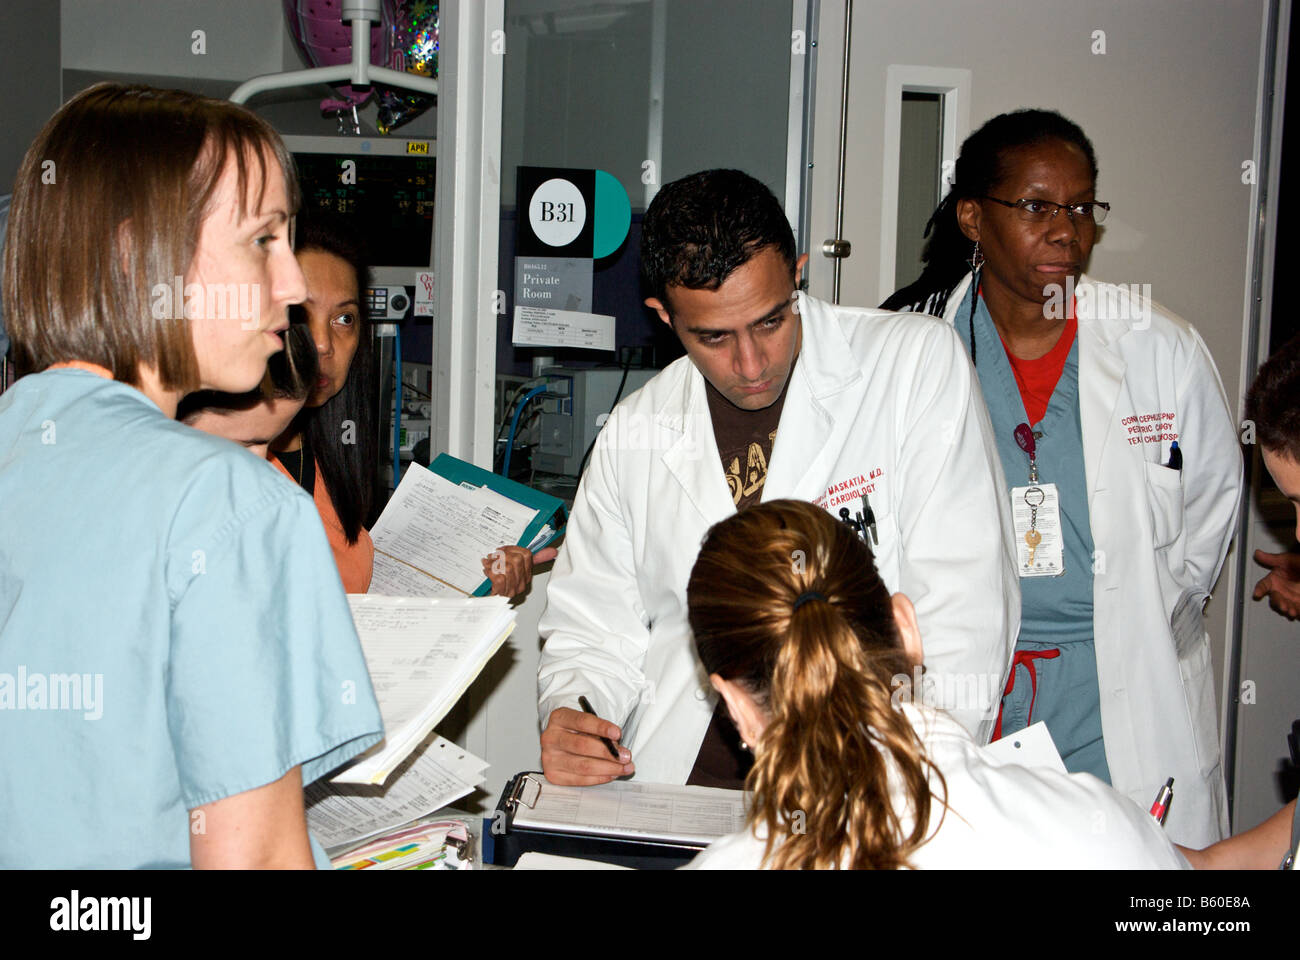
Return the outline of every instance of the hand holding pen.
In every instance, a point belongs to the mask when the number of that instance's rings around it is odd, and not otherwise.
[[[541,756],[543,773],[550,782],[559,785],[593,785],[607,782],[636,772],[629,749],[616,743],[621,737],[621,728],[597,716],[585,697],[579,697],[583,711],[560,707],[551,712],[541,738]]]

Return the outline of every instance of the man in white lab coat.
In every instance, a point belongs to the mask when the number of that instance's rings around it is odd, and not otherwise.
[[[596,784],[629,774],[648,781],[739,786],[745,763],[725,741],[729,726],[692,647],[684,591],[703,536],[712,524],[761,499],[792,497],[817,503],[853,527],[872,546],[883,581],[912,598],[927,644],[924,701],[947,710],[982,743],[989,737],[1018,629],[1019,594],[1010,545],[1011,523],[986,410],[961,343],[948,325],[930,318],[832,306],[797,291],[806,255],[796,262],[793,235],[779,203],[766,187],[739,171],[708,171],[664,186],[645,216],[642,238],[642,275],[650,307],[673,328],[688,353],[616,407],[597,439],[550,583],[540,630],[544,642],[538,678],[543,771],[556,784]],[[593,714],[578,709],[585,696]]]

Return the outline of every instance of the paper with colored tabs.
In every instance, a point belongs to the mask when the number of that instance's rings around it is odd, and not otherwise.
[[[488,763],[438,735],[434,735],[397,768],[387,785],[341,784],[320,780],[305,789],[306,812],[309,831],[328,852],[397,828],[450,804],[466,795],[484,781]]]

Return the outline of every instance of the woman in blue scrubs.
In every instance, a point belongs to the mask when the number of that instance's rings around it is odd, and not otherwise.
[[[1177,784],[1166,827],[1173,840],[1202,847],[1224,835],[1226,807],[1208,637],[1201,614],[1230,543],[1242,490],[1241,459],[1233,417],[1208,348],[1194,327],[1151,300],[1150,284],[1105,283],[1083,272],[1110,206],[1096,195],[1098,168],[1093,145],[1077,125],[1052,111],[1026,110],[994,117],[963,143],[952,190],[935,215],[929,265],[919,280],[885,303],[934,313],[954,325],[974,364],[995,435],[1012,511],[1022,603],[1021,627],[995,738],[1044,720],[1070,772],[1091,772],[1146,809],[1170,776]],[[1187,298],[1195,291],[1167,291]]]
[[[287,326],[287,307],[305,296],[289,233],[299,198],[291,160],[270,125],[240,107],[175,91],[103,83],[75,97],[52,118],[28,150],[16,182],[4,268],[4,311],[21,379],[0,398],[0,818],[0,864],[10,867],[307,867],[329,863],[307,833],[301,788],[378,741],[382,724],[349,611],[312,501],[265,462],[229,443],[173,421],[179,399],[197,389],[240,393],[256,387]]]

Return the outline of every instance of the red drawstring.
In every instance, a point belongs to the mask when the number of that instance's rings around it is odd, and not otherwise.
[[[1053,659],[1059,657],[1060,649],[1048,650],[1022,650],[1015,653],[1009,678],[1003,696],[1007,696],[1014,690],[1017,667],[1024,666],[1028,671],[1031,681],[1031,700],[1029,709],[1028,720],[1032,723],[1033,710],[1037,691],[1036,669],[1034,663],[1036,659]],[[1004,703],[999,705],[999,712],[992,739],[994,741],[1001,739],[1002,718]]]

